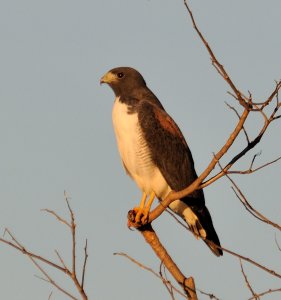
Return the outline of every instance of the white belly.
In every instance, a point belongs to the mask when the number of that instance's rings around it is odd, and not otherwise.
[[[127,111],[127,105],[120,102],[118,98],[116,98],[114,104],[112,114],[113,124],[116,136],[119,151],[123,162],[126,168],[138,185],[142,191],[149,195],[153,190],[158,198],[164,198],[170,190],[166,182],[158,168],[152,163],[150,152],[145,141],[140,127],[138,121],[138,117],[136,113],[128,114]]]

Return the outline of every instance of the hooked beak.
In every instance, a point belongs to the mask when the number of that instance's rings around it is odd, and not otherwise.
[[[116,80],[115,75],[110,72],[108,72],[103,76],[101,77],[100,81],[100,85],[104,83],[110,84],[112,82]]]

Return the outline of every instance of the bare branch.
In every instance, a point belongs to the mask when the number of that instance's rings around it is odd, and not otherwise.
[[[66,272],[67,270],[56,264],[51,261],[44,258],[39,255],[36,254],[29,251],[25,248],[21,246],[19,246],[18,242],[17,242],[13,239],[13,235],[11,234],[10,230],[6,228],[5,230],[9,235],[15,243],[14,243],[2,238],[0,238],[0,241],[10,246],[19,251],[23,254],[33,258],[41,261],[63,272]]]
[[[87,300],[88,298],[86,294],[82,285],[83,284],[80,284],[77,278],[76,271],[76,229],[75,218],[74,213],[71,207],[68,198],[69,200],[69,198],[66,192],[64,192],[65,200],[67,204],[68,209],[71,217],[71,224],[72,244],[72,266],[71,277],[74,283],[80,294],[84,300]]]
[[[223,251],[228,253],[241,259],[250,263],[263,270],[272,275],[281,279],[281,275],[276,272],[275,271],[268,268],[247,257],[239,254],[226,248],[222,247],[221,248]]]
[[[254,161],[256,158],[260,153],[256,154],[255,154],[253,158],[250,166],[248,170],[240,171],[229,171],[226,173],[231,174],[250,174],[260,170],[274,163],[275,163],[281,159],[281,156],[276,159],[262,165],[261,166],[254,169],[252,169]]]
[[[241,259],[240,260],[241,272],[242,272],[246,285],[252,294],[254,299],[260,299],[254,291],[250,284],[246,275],[244,271]]]
[[[192,12],[188,4],[187,5],[187,0],[184,0],[184,4],[188,12],[192,22],[193,26],[199,37],[205,46],[211,58],[213,66],[215,67],[218,72],[229,85],[235,94],[240,104],[246,108],[250,108],[249,103],[247,103],[247,100],[238,89],[233,82],[223,66],[217,59],[213,51],[199,29],[197,25]]]
[[[53,292],[52,291],[49,295],[48,300],[50,300],[52,296]]]
[[[39,264],[32,255],[30,255],[28,251],[27,252],[23,246],[22,246],[8,229],[4,230],[7,232],[12,239],[15,244],[20,248],[21,248],[23,253],[27,255],[40,272],[44,275],[48,282],[58,289],[60,291],[66,295],[70,298],[74,300],[79,300],[68,292],[57,284],[48,274]],[[49,264],[51,264],[46,260],[43,261],[46,262]],[[54,265],[52,262],[51,265]]]
[[[68,269],[64,261],[57,250],[55,250],[55,252],[63,266],[67,271]]]
[[[10,246],[24,254],[28,256],[31,260],[44,276],[44,278],[40,278],[55,286],[59,290],[70,297],[72,299],[78,299],[69,293],[64,289],[58,285],[38,263],[37,261],[40,261],[57,269],[68,275],[72,281],[75,285],[83,300],[87,300],[88,299],[83,287],[84,283],[85,277],[86,264],[88,256],[87,251],[87,242],[86,240],[85,252],[85,256],[83,268],[82,273],[82,283],[80,284],[77,278],[76,273],[76,230],[75,219],[74,214],[71,208],[68,199],[65,192],[65,199],[70,213],[71,219],[71,224],[64,219],[60,217],[57,213],[53,211],[48,209],[43,210],[51,214],[56,217],[58,221],[63,223],[68,226],[71,230],[72,240],[72,271],[67,267],[62,257],[56,249],[55,252],[60,261],[61,266],[43,257],[33,253],[29,251],[19,243],[7,228],[4,233],[6,233],[11,237],[12,241],[9,241],[3,238],[0,238],[0,242],[2,242]]]
[[[181,291],[171,284],[171,282],[167,280],[162,276],[160,275],[152,269],[151,268],[146,266],[133,258],[125,253],[121,252],[117,252],[119,253],[114,253],[114,255],[122,256],[128,259],[135,264],[141,268],[151,273],[159,279],[164,283],[169,286],[173,288],[178,294],[184,297],[186,297],[186,295],[181,292]],[[159,265],[162,266],[162,263]]]
[[[57,213],[52,210],[46,209],[41,209],[41,211],[44,211],[56,217],[58,221],[62,222],[63,223],[69,227],[70,229],[71,227],[71,225],[64,219],[60,217]]]
[[[219,300],[221,299],[217,298],[214,294],[207,293],[200,290],[199,290],[201,294],[202,294],[209,297],[210,299]]]
[[[240,116],[237,110],[232,106],[226,102],[225,103],[230,109],[234,111],[238,118],[239,120],[240,118]],[[245,135],[247,143],[249,144],[250,142],[249,137],[246,130],[244,126],[243,125],[242,129]]]
[[[159,273],[160,277],[164,279],[163,281],[162,281],[165,287],[170,295],[172,300],[176,300],[174,294],[174,292],[172,284],[171,283],[169,287],[168,281],[170,284],[170,280],[169,282],[166,272],[166,269],[162,262],[161,261],[159,268]],[[163,273],[165,274],[163,276],[162,272]],[[185,295],[184,296],[186,299]],[[163,268],[163,272],[162,271]]]
[[[277,100],[277,103],[278,101],[278,93],[281,87],[281,80],[277,82],[276,81],[276,86],[274,90],[268,98],[264,103],[262,103],[261,109],[262,109],[270,103],[271,103],[271,102],[275,96]],[[278,102],[277,104],[277,106],[278,106]]]
[[[280,252],[281,250],[281,248],[277,240],[276,233],[275,235],[275,242],[277,246],[277,247],[279,250]]]
[[[84,261],[83,265],[82,274],[81,286],[82,288],[84,287],[84,283],[86,268],[87,261],[88,257],[87,248],[88,243],[87,242],[87,238],[86,240],[84,250]]]
[[[258,211],[248,202],[245,196],[234,181],[229,175],[226,175],[226,177],[230,180],[234,187],[233,190],[238,198],[244,206],[253,216],[257,218],[261,221],[274,227],[280,230],[281,230],[281,226],[278,224],[273,222],[263,215]]]
[[[256,297],[262,297],[262,296],[270,294],[276,292],[281,292],[281,288],[277,288],[279,289],[270,289],[264,292],[257,294]],[[257,298],[254,297],[250,297],[252,298],[249,298],[249,300],[253,300]]]
[[[255,139],[250,142],[245,148],[232,158],[228,164],[217,174],[205,182],[201,184],[200,188],[203,188],[209,185],[225,175],[226,174],[230,172],[231,171],[228,171],[234,164],[235,163],[242,157],[259,143],[263,136],[263,135],[271,122],[272,122],[272,119],[271,119],[266,122],[265,123],[259,134],[257,135]],[[280,159],[278,157],[278,159],[276,161]],[[273,160],[272,164],[274,162]]]

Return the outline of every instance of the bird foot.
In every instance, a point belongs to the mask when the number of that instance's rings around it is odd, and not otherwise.
[[[148,210],[145,206],[145,208],[136,207],[133,209],[136,213],[135,220],[136,223],[139,223],[143,225],[147,223],[149,218],[149,208]]]
[[[134,208],[128,212],[128,227],[138,227],[147,224],[149,219],[149,210],[145,208],[136,207]]]

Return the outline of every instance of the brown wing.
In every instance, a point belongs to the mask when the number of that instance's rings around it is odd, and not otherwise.
[[[193,182],[197,177],[194,167],[193,158],[185,140],[179,128],[170,116],[162,109],[146,101],[142,101],[138,107],[139,122],[152,156],[153,161],[159,169],[169,185],[172,189],[178,191],[184,188]]]
[[[159,123],[161,127],[167,131],[171,134],[176,138],[179,138],[184,145],[188,148],[186,141],[184,137],[176,123],[173,120],[166,112],[162,110],[157,107],[154,107],[153,111],[155,115],[155,116]]]

